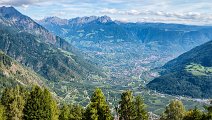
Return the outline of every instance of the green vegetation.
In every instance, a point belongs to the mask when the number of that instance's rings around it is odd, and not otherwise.
[[[187,111],[183,119],[184,120],[202,120],[207,119],[205,114],[201,111],[196,108],[195,109]]]
[[[134,99],[135,113],[136,114],[135,117],[136,115],[135,120],[148,120],[148,114],[146,110],[146,105],[145,105],[143,100],[141,96],[136,96],[135,101]]]
[[[88,120],[112,120],[112,117],[111,112],[109,106],[106,102],[105,96],[104,95],[102,91],[100,90],[102,89],[97,88],[94,92],[92,96],[91,97],[90,103],[89,104],[86,109],[85,114],[85,119]]]
[[[27,89],[23,87],[16,86],[15,88],[6,88],[4,91],[0,101],[0,120],[61,120],[111,120],[115,119],[128,120],[147,120],[154,117],[161,120],[208,120],[212,119],[212,104],[205,106],[206,111],[202,111],[196,108],[186,111],[182,102],[178,100],[174,100],[170,102],[170,103],[166,108],[164,112],[161,117],[157,115],[151,114],[146,110],[146,106],[143,101],[141,96],[134,96],[132,92],[128,90],[123,92],[118,106],[115,108],[116,112],[112,111],[114,108],[111,106],[109,106],[101,89],[97,88],[93,93],[91,97],[91,100],[85,109],[79,105],[73,105],[71,102],[69,105],[63,104],[63,105],[52,96],[48,89],[44,88],[41,88],[37,86],[33,86],[33,88]]]
[[[0,52],[0,93],[1,95],[4,89],[4,88],[13,87],[17,85],[28,86],[29,86],[30,88],[31,84],[35,84],[41,86],[45,85],[45,83],[47,80],[43,78],[33,71],[31,69],[27,68],[20,64],[16,61],[11,58],[1,51]]]
[[[59,120],[80,120],[84,118],[85,111],[83,107],[79,105],[71,105],[73,104],[68,105],[64,104],[61,109],[60,111]]]
[[[55,101],[52,97],[50,92],[46,89],[42,90],[40,87],[36,86],[32,88],[32,90],[27,98],[26,103],[23,110],[24,116],[24,120],[31,120],[35,119],[42,120],[57,120],[58,118],[58,110],[57,105]]]
[[[24,90],[18,86],[14,88],[6,88],[1,98],[1,104],[4,105],[5,109],[5,111],[7,119],[11,120],[15,119],[19,120],[23,119],[23,111],[25,103],[24,97],[26,94]]]
[[[0,120],[5,120],[6,119],[5,110],[4,106],[0,104]]]
[[[171,58],[173,58],[173,53],[167,54],[168,51],[173,51],[172,45],[168,50],[161,45],[164,36],[172,34],[168,39],[171,37],[176,38],[176,32],[170,32],[158,37],[158,34],[164,33],[164,30],[158,30],[151,25],[154,28],[143,28],[139,24],[139,27],[129,25],[129,28],[123,29],[115,24],[98,24],[101,26],[89,25],[89,30],[83,30],[83,28],[69,29],[74,32],[78,31],[77,36],[79,35],[79,37],[75,42],[79,41],[80,44],[74,46],[83,48],[82,51],[87,51],[84,56],[64,40],[52,34],[28,17],[23,15],[12,7],[1,8],[13,12],[6,14],[1,12],[2,16],[0,18],[0,49],[8,55],[8,56],[3,55],[0,61],[0,92],[1,94],[6,87],[13,87],[17,85],[31,87],[32,83],[40,86],[44,86],[60,101],[68,103],[79,104],[85,106],[90,102],[90,98],[92,91],[95,87],[101,88],[104,93],[106,93],[108,103],[111,108],[118,104],[118,99],[123,91],[130,89],[136,94],[134,95],[142,94],[145,99],[145,103],[149,105],[148,110],[152,111],[155,113],[160,113],[169,101],[169,99],[173,99],[176,97],[169,96],[161,97],[162,95],[151,92],[143,88],[148,81],[148,76],[155,77],[149,70],[151,68],[157,67]],[[105,79],[105,76],[101,74],[101,71],[80,56],[90,57],[95,59],[89,59],[95,64],[101,65],[105,67],[106,75],[110,77]],[[202,103],[195,102],[190,99],[184,101],[186,108],[192,107],[198,105],[198,109],[202,104]],[[134,42],[135,38],[128,32],[131,28],[136,37],[142,39],[142,43],[138,41]],[[75,35],[66,37],[71,41],[71,40],[75,39]],[[103,38],[107,38],[104,42],[98,42]],[[200,44],[199,39],[195,39],[196,43]],[[146,72],[147,74],[145,79],[142,74]],[[89,41],[80,38],[85,38],[86,34]],[[95,43],[95,37],[99,41]],[[115,29],[111,31],[111,27]],[[67,32],[67,28],[63,29]],[[154,37],[150,37],[154,34]],[[154,40],[156,40],[162,41],[160,42]]]
[[[129,120],[148,120],[148,114],[146,110],[145,109],[146,106],[145,105],[141,97],[142,96],[137,96],[134,98],[131,91],[125,91],[127,92],[123,92],[121,96],[121,101],[119,102],[120,106],[119,112],[120,116],[120,119]]]
[[[160,74],[161,76],[158,77],[151,81],[147,84],[147,87],[153,90],[156,90],[160,92],[169,94],[174,95],[183,95],[192,97],[197,98],[211,98],[212,96],[212,65],[212,41],[210,41],[193,49],[183,54],[164,65]]]
[[[208,76],[212,75],[212,67],[205,67],[199,64],[192,63],[192,64],[186,66],[186,68],[185,68],[187,72],[189,72],[195,76]]]
[[[69,120],[70,116],[70,111],[69,107],[65,104],[64,104],[61,109],[60,112],[59,119],[62,120]]]
[[[30,32],[25,29],[22,32],[14,26],[11,26],[6,23],[4,24],[0,23],[0,51],[4,51],[0,53],[0,71],[0,93],[2,93],[3,89],[7,87],[12,87],[16,85],[30,86],[33,84],[40,86],[44,86],[50,89],[50,91],[54,93],[54,95],[59,97],[59,99],[64,99],[64,101],[69,101],[78,102],[84,105],[90,101],[85,97],[89,96],[83,92],[96,87],[89,82],[95,77],[96,79],[106,77],[95,66],[90,64],[88,61],[83,59],[78,51],[73,50],[72,45],[64,45],[64,40],[57,38],[61,42],[55,45],[48,42],[50,40],[43,39],[47,36],[40,36]],[[69,99],[70,94],[71,94],[75,97]],[[40,29],[41,31],[45,28],[41,27]],[[46,32],[50,34],[46,29]],[[32,20],[30,22],[34,23]],[[21,30],[24,28],[20,28]],[[59,46],[62,45],[63,47]],[[10,20],[7,21],[10,22]]]
[[[172,102],[167,106],[165,111],[161,118],[161,120],[182,120],[184,116],[185,112],[185,110],[184,106],[182,102],[177,100],[172,100],[174,101],[170,101]]]
[[[133,100],[133,96],[131,91],[125,91],[127,92],[123,92],[121,96],[121,101],[119,102],[120,106],[119,112],[120,116],[120,119],[129,120],[134,119],[136,113],[135,113],[134,109]]]

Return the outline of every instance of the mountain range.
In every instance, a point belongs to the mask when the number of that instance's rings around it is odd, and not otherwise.
[[[201,26],[185,25],[175,24],[153,23],[125,23],[111,20],[111,18],[107,16],[96,17],[95,15],[90,17],[85,17],[79,18],[79,17],[71,19],[61,19],[57,17],[49,17],[37,22],[42,25],[53,33],[58,35],[64,38],[69,42],[76,41],[91,41],[96,42],[109,41],[118,42],[122,41],[127,42],[138,42],[147,43],[156,42],[160,44],[166,45],[169,49],[174,47],[173,51],[185,51],[189,50],[195,46],[200,45],[200,44],[210,40],[212,38],[212,34],[209,34],[212,30],[210,26]]]
[[[85,53],[86,59],[93,61],[98,65],[100,65],[111,78],[110,84],[118,86],[119,84],[134,88],[144,85],[149,82],[151,82],[146,86],[150,89],[165,93],[177,95],[185,95],[193,97],[206,98],[211,97],[210,92],[211,78],[207,76],[194,77],[190,72],[185,72],[186,67],[190,70],[200,65],[204,68],[209,67],[196,61],[188,61],[191,60],[197,59],[198,56],[193,56],[193,48],[211,40],[212,40],[212,26],[206,26],[185,25],[177,24],[153,23],[126,23],[110,20],[112,19],[107,16],[98,17],[93,16],[87,17],[69,19],[61,19],[57,17],[51,17],[38,21],[38,22],[50,31],[65,39],[80,50]],[[190,49],[192,53],[191,55],[187,54],[185,55],[186,59],[171,65],[172,61],[177,61],[173,59],[185,52],[189,51]],[[197,55],[204,57],[210,54],[212,52],[202,51],[196,51],[201,53]],[[159,75],[156,71],[161,67],[168,70],[162,71]],[[210,45],[209,44],[206,50],[210,50]],[[183,78],[180,84],[179,80],[180,78]],[[189,62],[188,66],[183,63]],[[191,80],[191,82],[182,82]],[[206,80],[203,82],[198,82],[202,80]],[[162,77],[157,78],[160,74]],[[179,81],[179,85],[175,82]],[[208,59],[212,60],[209,56]],[[152,82],[151,80],[155,78]],[[167,61],[173,60],[170,62]],[[174,83],[173,82],[176,79]]]
[[[158,71],[154,68],[159,68],[170,60],[187,51],[199,45],[209,41],[212,37],[211,33],[212,27],[208,26],[200,26],[173,24],[155,23],[125,23],[113,20],[107,16],[103,16],[79,17],[67,20],[56,17],[50,17],[38,21],[33,20],[29,17],[22,14],[13,7],[0,7],[0,58],[1,62],[0,71],[0,80],[1,91],[6,87],[11,87],[17,85],[31,86],[35,84],[49,88],[52,93],[60,100],[85,105],[90,101],[89,97],[94,87],[100,87],[107,95],[107,101],[112,105],[116,105],[119,96],[122,91],[130,89],[137,93],[141,93],[149,101],[145,101],[151,106],[150,110],[158,112],[159,110],[154,107],[156,106],[160,109],[155,99],[159,100],[161,105],[166,105],[169,99],[174,97],[163,98],[159,95],[149,92],[149,88],[161,92],[171,94],[179,94],[173,92],[160,91],[157,86],[151,87],[149,86],[151,79],[158,77]],[[210,66],[197,62],[192,62],[185,67],[189,74],[197,74],[194,68],[199,67],[202,71],[197,73],[207,78],[210,70]],[[190,94],[184,93],[180,94],[195,97],[208,97],[208,89],[205,91],[197,91]],[[198,104],[192,101],[186,101],[190,106]],[[162,75],[165,71],[160,70]],[[161,68],[166,70],[166,67]],[[146,89],[147,82],[148,84]]]

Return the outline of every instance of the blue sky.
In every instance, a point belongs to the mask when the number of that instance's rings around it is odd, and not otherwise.
[[[61,18],[65,18],[68,19],[76,17],[89,16],[94,16],[92,15],[99,16],[106,15],[110,16],[114,20],[126,21],[135,22],[156,22],[173,23],[196,24],[200,25],[204,24],[208,24],[212,25],[212,0],[1,0],[0,5],[13,6],[25,15],[29,16],[34,19],[41,19],[50,16],[57,16]]]

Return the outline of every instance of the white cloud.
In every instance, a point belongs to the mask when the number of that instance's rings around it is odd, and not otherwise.
[[[102,10],[101,9],[100,13],[107,14],[117,14],[118,12],[118,10],[114,9],[110,9],[106,8]]]
[[[57,15],[56,16],[69,19],[70,18],[79,16],[90,16],[94,15],[99,16],[104,15],[108,15],[115,19],[126,21],[139,21],[143,20],[148,21],[157,21],[171,22],[169,21],[177,22],[177,21],[181,22],[186,21],[199,24],[200,23],[212,23],[212,4],[211,0],[160,0],[162,1],[154,0],[0,0],[0,5],[11,5],[16,7],[22,12],[27,15],[33,18],[42,19],[41,17],[53,16]]]
[[[39,3],[45,2],[48,0],[1,0],[0,3],[0,5],[5,5],[18,6],[29,5]]]
[[[121,15],[128,16],[127,18],[133,17],[133,16],[140,20],[145,21],[167,21],[174,21],[172,22],[181,21],[189,21],[194,23],[195,22],[204,23],[202,22],[212,21],[212,14],[205,13],[191,12],[172,12],[158,11],[142,10],[144,11],[138,10],[133,10],[135,9],[130,10],[126,10],[108,9],[108,8],[101,11],[99,12],[102,13],[110,15]],[[126,19],[125,20],[126,22]]]

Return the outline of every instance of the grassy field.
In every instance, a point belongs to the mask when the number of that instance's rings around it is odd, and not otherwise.
[[[196,76],[205,76],[212,75],[212,67],[205,67],[199,64],[192,63],[192,64],[186,66],[185,70],[186,68],[186,72],[187,71],[191,73]]]

